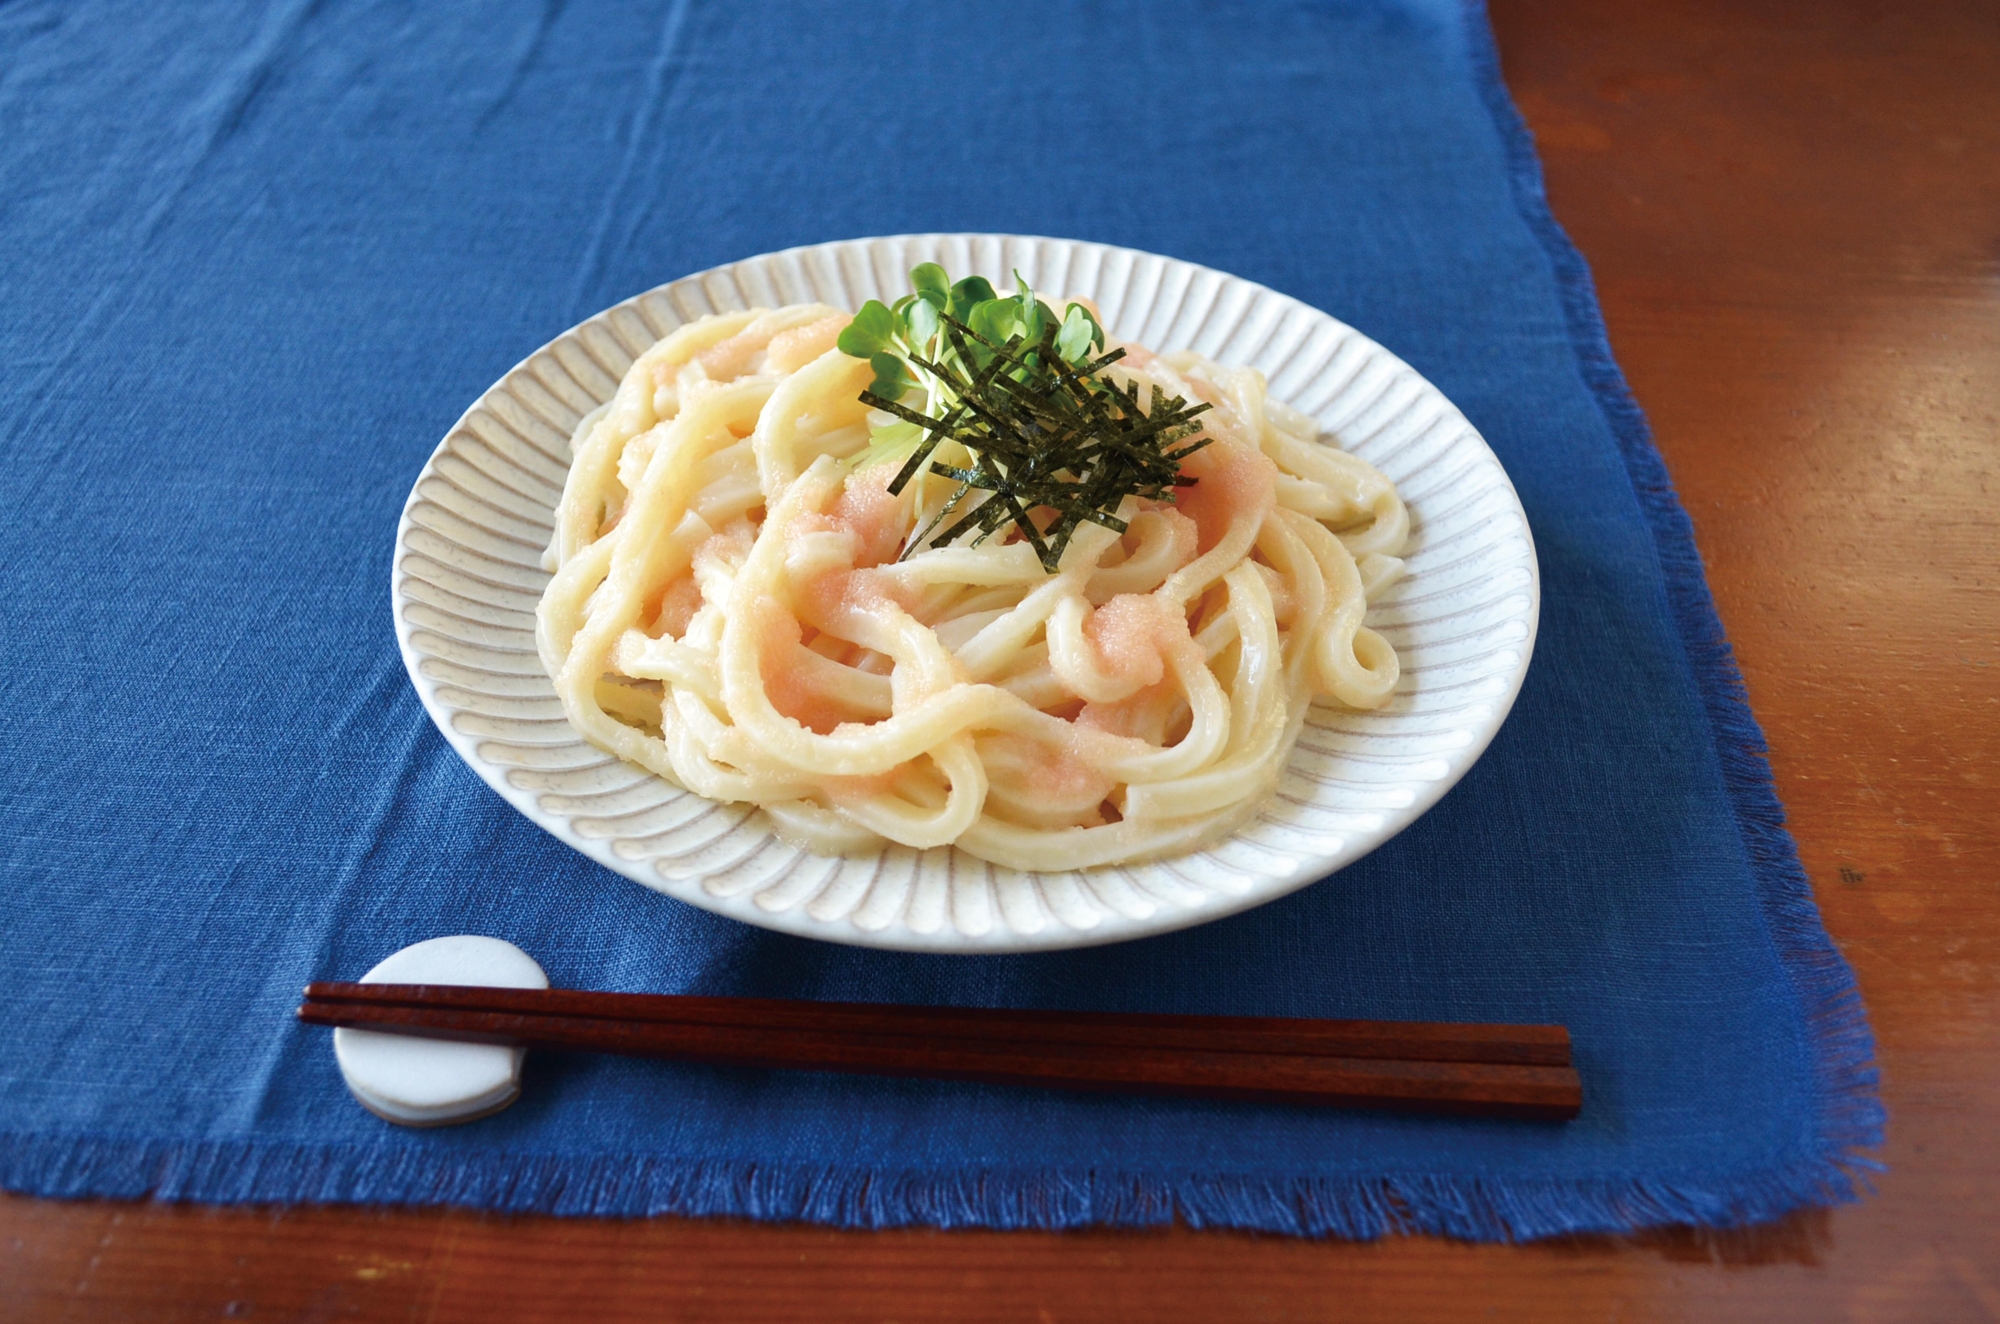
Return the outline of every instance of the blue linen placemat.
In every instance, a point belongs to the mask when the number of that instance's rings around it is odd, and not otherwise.
[[[1421,1229],[1477,1239],[1754,1220],[1855,1195],[1856,1151],[1880,1143],[1870,1038],[1849,971],[1818,924],[1680,508],[1610,354],[1583,263],[1547,213],[1532,148],[1504,93],[1483,12],[1451,1],[815,6],[692,0],[491,5],[18,3],[0,8],[1,641],[0,1184],[18,1191],[241,1201],[435,1202],[569,1213],[709,1213],[873,1226],[1195,1223],[1358,1237]],[[393,528],[413,474],[460,409],[521,356],[588,313],[665,279],[742,256],[828,238],[939,229],[1073,235],[1177,255],[1267,283],[1358,326],[1434,380],[1485,433],[1521,491],[1545,574],[1538,654],[1514,713],[1484,759],[1435,810],[1367,860],[1273,905],[1200,929],[1116,947],[1021,957],[942,958],[853,950],[749,929],[639,889],[545,837],[484,788],[436,735],[401,671],[386,594]],[[539,1055],[516,1108],[470,1127],[415,1133],[380,1124],[345,1096],[325,1037],[290,1018],[306,979],[353,976],[406,942],[455,931],[508,937],[568,986],[771,996],[1280,1015],[1563,1022],[1572,1029],[1588,1105],[1567,1127],[1347,1114]]]

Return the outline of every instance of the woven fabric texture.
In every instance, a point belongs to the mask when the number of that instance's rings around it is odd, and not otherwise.
[[[357,1],[177,5],[21,0],[0,12],[0,612],[0,1184],[19,1191],[239,1201],[439,1202],[572,1213],[718,1213],[860,1225],[1189,1223],[1356,1237],[1414,1228],[1482,1239],[1762,1218],[1855,1195],[1857,1154],[1880,1138],[1868,1035],[1851,976],[1818,923],[1679,507],[1607,347],[1584,265],[1547,214],[1532,148],[1502,89],[1484,13],[1449,0],[872,6],[612,0],[417,7]],[[542,835],[478,782],[431,727],[401,669],[385,592],[398,509],[426,454],[463,407],[520,357],[590,312],[674,276],[758,252],[851,235],[961,230],[1075,235],[1185,257],[1276,287],[1361,328],[1437,383],[1487,436],[1522,494],[1544,573],[1540,642],[1519,705],[1485,757],[1436,809],[1369,859],[1273,905],[1184,933],[1113,947],[1023,957],[926,957],[841,948],[744,927],[641,890]],[[352,977],[405,943],[455,931],[507,937],[569,987],[1037,1007],[1564,1023],[1572,1029],[1588,1106],[1566,1127],[1405,1118],[539,1055],[513,1110],[462,1129],[392,1129],[345,1096],[325,1034],[290,1017],[308,978]]]

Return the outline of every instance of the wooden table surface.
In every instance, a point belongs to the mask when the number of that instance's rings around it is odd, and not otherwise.
[[[1877,1034],[1891,1124],[1878,1196],[1860,1205],[1723,1237],[1680,1233],[1499,1248],[1414,1239],[1359,1246],[1173,1230],[1141,1234],[867,1233],[678,1220],[587,1222],[443,1212],[253,1211],[0,1197],[0,1315],[9,1320],[565,1320],[810,1321],[1349,1320],[2000,1320],[2000,582],[2000,4],[1992,0],[1652,0],[1494,0],[1507,77],[1544,153],[1555,211],[1593,264],[1615,346],[1687,503],[1828,927],[1857,969]]]

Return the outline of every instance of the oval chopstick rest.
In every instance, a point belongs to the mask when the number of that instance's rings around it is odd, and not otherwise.
[[[438,1126],[473,1120],[502,1110],[517,1099],[524,1048],[414,1037],[341,1027],[334,1032],[334,1050],[344,1081],[362,1106],[388,1121],[409,1126]],[[367,972],[358,982],[372,984],[417,984],[547,989],[550,981],[539,965],[523,950],[501,939],[472,935],[433,938],[399,950]]]

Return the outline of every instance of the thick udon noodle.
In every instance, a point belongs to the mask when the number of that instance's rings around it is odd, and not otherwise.
[[[578,427],[538,615],[539,650],[571,722],[592,743],[707,798],[761,805],[785,839],[818,854],[950,845],[1008,867],[1057,871],[1175,854],[1213,842],[1249,819],[1272,792],[1314,698],[1370,710],[1387,701],[1400,673],[1394,648],[1362,623],[1369,597],[1397,576],[1409,521],[1392,484],[1369,464],[1319,440],[1311,419],[1268,398],[1260,372],[1132,347],[1111,375],[1215,405],[1202,419],[1214,442],[1187,460],[1177,505],[1125,500],[1126,533],[1085,524],[1051,575],[1022,540],[919,550],[898,563],[905,538],[957,485],[931,473],[888,495],[897,463],[849,464],[869,444],[868,365],[833,347],[848,315],[818,304],[711,316],[681,328],[639,356],[610,402]]]

